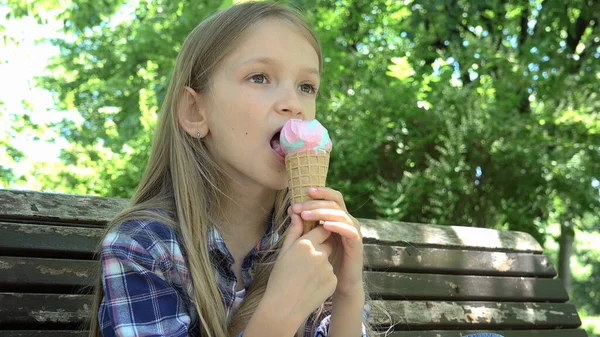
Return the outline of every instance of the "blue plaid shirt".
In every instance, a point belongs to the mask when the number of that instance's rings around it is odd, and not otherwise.
[[[98,320],[104,337],[121,336],[143,336],[147,337],[168,336],[199,336],[199,325],[197,313],[193,301],[193,289],[185,259],[185,252],[181,249],[176,232],[164,224],[154,221],[133,221],[124,223],[107,234],[102,243],[101,255],[102,271],[102,282],[104,295],[99,308]],[[234,261],[219,232],[213,226],[209,231],[208,245],[214,272],[227,313],[227,320],[231,319],[237,281],[232,268]],[[279,236],[271,224],[265,234],[257,245],[245,258],[242,265],[242,274],[245,289],[251,284],[254,270],[253,266],[258,257],[258,253],[271,248]],[[328,335],[330,309],[320,318],[320,323],[314,336],[323,337]],[[311,337],[308,325],[304,337]],[[363,326],[363,337],[367,336]],[[364,314],[366,318],[368,314],[367,308]],[[316,319],[310,316],[309,321]]]

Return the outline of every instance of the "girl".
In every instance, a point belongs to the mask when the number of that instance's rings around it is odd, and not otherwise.
[[[248,337],[325,336],[342,337],[375,335],[367,323],[368,308],[363,279],[363,248],[359,222],[347,213],[342,194],[327,187],[310,190],[312,201],[290,206],[285,167],[272,145],[285,122],[290,118],[313,119],[322,65],[320,46],[314,34],[296,11],[276,4],[261,2],[236,5],[209,18],[191,32],[182,46],[162,109],[147,168],[128,207],[111,222],[101,246],[101,267],[92,314],[90,336],[171,336]],[[323,224],[302,236],[302,219],[319,221]]]
[[[147,168],[129,205],[110,225],[101,246],[101,274],[93,308],[91,336],[245,336],[365,336],[369,334],[363,276],[363,248],[358,221],[348,214],[341,193],[328,188],[310,190],[311,202],[289,205],[285,167],[272,145],[285,122],[290,118],[315,119],[315,105],[322,65],[320,46],[314,34],[296,11],[276,4],[260,2],[236,5],[209,18],[191,32],[182,46],[161,112]],[[302,219],[320,221],[323,225],[302,236]]]

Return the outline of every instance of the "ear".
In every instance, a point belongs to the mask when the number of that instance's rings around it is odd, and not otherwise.
[[[183,88],[180,94],[177,115],[180,126],[192,137],[197,138],[198,136],[198,132],[200,132],[201,138],[206,136],[209,131],[206,115],[206,108],[201,95],[196,92],[190,87],[187,86]]]

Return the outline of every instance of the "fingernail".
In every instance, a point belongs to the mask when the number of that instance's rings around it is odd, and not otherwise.
[[[310,218],[312,215],[313,214],[312,211],[306,211],[302,212],[302,217],[305,218]]]
[[[296,212],[300,212],[302,209],[302,204],[298,203],[299,204],[294,204],[293,206],[293,210]]]
[[[320,189],[316,188],[310,188],[309,191],[314,193],[315,192],[316,192]]]

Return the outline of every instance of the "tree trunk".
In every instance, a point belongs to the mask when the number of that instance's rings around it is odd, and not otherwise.
[[[574,230],[572,225],[568,222],[563,221],[561,224],[561,233],[559,242],[558,275],[567,291],[567,293],[570,293],[571,285],[571,280],[570,259],[572,255],[573,251],[574,235]]]

